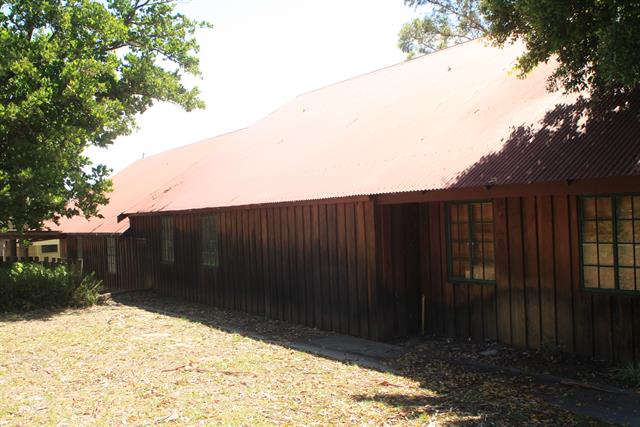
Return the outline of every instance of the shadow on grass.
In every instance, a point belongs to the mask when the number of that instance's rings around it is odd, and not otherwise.
[[[5,322],[37,321],[49,320],[66,310],[65,308],[50,307],[52,308],[41,308],[27,311],[5,312],[0,312],[0,323]]]
[[[396,408],[403,418],[419,422],[428,421],[432,416],[446,414],[447,425],[512,424],[524,424],[535,412],[535,417],[551,423],[559,420],[560,424],[573,421],[571,415],[549,407],[531,397],[525,390],[525,381],[508,378],[501,378],[491,373],[468,371],[460,366],[441,359],[418,359],[410,352],[398,358],[378,361],[377,365],[363,359],[342,360],[339,353],[330,355],[324,354],[312,345],[307,345],[311,339],[338,335],[332,333],[226,309],[216,308],[156,294],[149,291],[113,295],[112,300],[117,303],[164,315],[202,324],[218,330],[330,359],[382,372],[389,372],[415,381],[420,385],[421,393],[408,395],[398,393],[395,384],[382,384],[368,394],[366,389],[360,394],[350,396],[354,402],[366,402],[377,403]]]

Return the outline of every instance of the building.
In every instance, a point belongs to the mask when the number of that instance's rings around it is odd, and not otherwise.
[[[514,77],[512,70],[521,45],[497,49],[477,40],[303,94],[249,128],[141,160],[117,175],[111,203],[103,209],[104,219],[63,221],[56,230],[66,235],[68,253],[82,258],[112,289],[147,288],[197,301],[376,340],[387,340],[423,332],[463,339],[490,340],[536,349],[556,349],[621,362],[640,359],[640,122],[637,96],[592,103],[578,96],[547,92],[546,84],[555,64],[542,65],[524,80]]]

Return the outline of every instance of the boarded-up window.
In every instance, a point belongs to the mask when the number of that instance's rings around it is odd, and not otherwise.
[[[115,238],[113,237],[107,237],[106,241],[107,245],[107,272],[113,274],[117,272],[116,244]]]
[[[161,261],[167,263],[174,263],[174,234],[173,219],[170,217],[161,217]]]
[[[470,203],[453,203],[447,204],[447,217],[448,231],[447,240],[449,260],[449,279],[453,281],[468,281],[495,282],[495,263],[494,240],[493,206],[492,202],[472,202]]]
[[[219,265],[218,236],[218,232],[216,218],[214,215],[206,215],[202,217],[201,223],[202,237],[201,235],[202,243],[202,261],[204,266],[216,267]]]
[[[588,289],[597,289],[613,291],[640,291],[640,196],[625,195],[613,196],[581,197],[579,201],[580,211],[582,278],[583,286]]]

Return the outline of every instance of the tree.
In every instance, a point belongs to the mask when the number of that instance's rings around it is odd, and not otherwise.
[[[560,64],[549,80],[549,88],[553,90],[561,88],[568,92],[588,90],[595,96],[631,92],[640,85],[640,2],[625,0],[542,0],[538,1],[522,0],[405,0],[406,5],[414,7],[427,7],[429,13],[423,18],[404,25],[400,32],[399,47],[410,55],[417,53],[427,53],[463,41],[484,35],[498,45],[521,39],[526,45],[526,52],[518,58],[517,68],[523,78],[540,63],[555,57]]]
[[[480,37],[486,33],[486,28],[479,10],[479,0],[405,0],[405,5],[416,8],[424,7],[429,11],[425,16],[404,24],[399,33],[398,46],[410,58],[417,54],[427,54],[449,46]]]
[[[524,76],[541,62],[545,62],[555,56],[560,63],[550,80],[551,89],[561,87],[568,91],[590,90],[597,95],[626,92],[636,89],[640,82],[640,2],[625,0],[545,0],[535,1],[513,0],[483,0],[481,6],[482,13],[489,24],[488,28],[491,39],[500,44],[520,38],[525,42],[527,51],[518,59],[518,68]]]
[[[172,102],[188,111],[204,107],[197,87],[187,88],[181,81],[185,75],[199,75],[198,46],[194,36],[195,30],[209,24],[191,20],[176,11],[174,0],[0,0],[0,143],[0,230],[11,227],[20,230],[41,228],[44,221],[82,214],[87,217],[99,214],[98,207],[108,201],[107,194],[110,189],[109,170],[103,165],[93,165],[83,152],[88,145],[107,147],[119,136],[128,134],[134,129],[136,115],[141,114],[157,101]]]

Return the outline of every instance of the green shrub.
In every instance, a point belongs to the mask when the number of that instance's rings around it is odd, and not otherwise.
[[[635,364],[631,363],[623,368],[618,369],[616,372],[616,377],[620,380],[635,387],[640,387],[640,364]]]
[[[46,267],[40,264],[16,262],[7,268],[0,268],[0,312],[26,311],[38,308],[44,308],[80,307],[94,304],[97,300],[102,282],[97,280],[94,274],[83,275],[74,268],[64,265],[60,265],[53,267]]]

